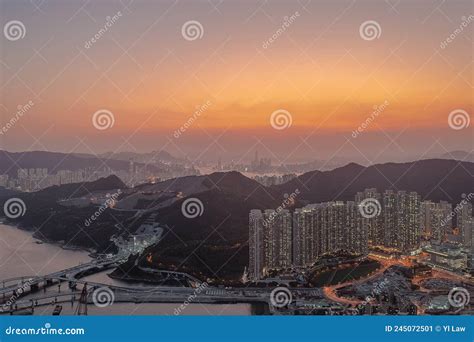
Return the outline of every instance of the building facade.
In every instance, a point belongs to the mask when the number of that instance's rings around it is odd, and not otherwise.
[[[366,189],[365,191],[357,193],[354,201],[334,201],[307,205],[302,208],[295,209],[293,213],[287,210],[264,210],[252,210],[250,214],[249,227],[249,245],[250,256],[249,273],[250,279],[257,280],[265,276],[269,270],[280,270],[292,267],[309,267],[322,255],[342,251],[367,256],[370,247],[378,247],[394,249],[403,254],[415,253],[421,248],[423,237],[434,245],[441,244],[447,235],[453,235],[453,209],[450,203],[443,201],[436,203],[429,201],[422,201],[416,192],[386,190],[379,194],[376,189]],[[474,250],[474,224],[472,204],[465,201],[458,211],[456,208],[458,225],[462,239],[463,248],[468,253],[467,263],[474,269],[474,261],[472,257]],[[361,202],[369,198],[378,205],[375,215],[364,215],[361,209]]]
[[[249,280],[254,281],[261,279],[263,276],[264,259],[263,256],[263,216],[261,210],[251,210],[249,217],[249,267],[248,271],[249,273]]]

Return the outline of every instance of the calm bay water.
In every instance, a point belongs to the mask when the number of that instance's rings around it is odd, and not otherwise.
[[[38,243],[38,240],[32,237],[32,233],[10,226],[0,224],[0,281],[5,279],[23,276],[29,276],[42,275],[54,272],[83,263],[89,262],[91,259],[86,251],[77,251],[65,250],[58,246],[45,243]],[[180,304],[148,304],[116,303],[105,308],[100,308],[90,305],[88,309],[90,315],[173,315],[175,309]],[[186,315],[251,315],[251,306],[246,304],[217,304],[213,305],[189,304],[181,314]],[[115,280],[107,276],[108,271],[92,275],[82,279],[89,281],[121,286],[127,286],[127,283]],[[35,314],[51,315],[55,305],[36,308]],[[63,304],[63,315],[74,314],[75,308],[69,304]],[[53,294],[58,292],[58,288],[54,286],[46,290],[46,294]],[[151,286],[146,284],[135,284],[132,286]],[[63,285],[62,292],[67,291]]]
[[[49,244],[37,244],[38,240],[32,237],[32,233],[18,229],[19,228],[4,225],[0,225],[0,279],[4,279],[22,276],[31,276],[47,274],[66,268],[90,261],[91,259],[85,251],[77,251],[65,250],[57,246]]]

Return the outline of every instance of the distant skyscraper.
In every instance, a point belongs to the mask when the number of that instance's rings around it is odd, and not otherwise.
[[[255,157],[250,166],[251,171],[258,172],[268,172],[271,168],[271,159],[269,158],[259,158],[258,150],[256,150],[255,153]]]

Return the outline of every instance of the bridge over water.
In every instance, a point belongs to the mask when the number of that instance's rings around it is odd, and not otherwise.
[[[46,288],[64,281],[74,282],[83,275],[102,271],[118,265],[123,260],[119,257],[114,257],[98,260],[93,260],[92,262],[83,264],[42,276],[26,276],[11,278],[0,281],[0,303],[4,303],[10,299],[8,298],[19,298],[29,293],[36,292],[41,288]]]
[[[107,290],[114,303],[181,303],[189,302],[207,304],[260,303],[268,306],[272,309],[270,298],[271,289],[256,287],[235,288],[212,287],[185,273],[161,270],[143,270],[161,274],[164,278],[186,280],[195,287],[185,287],[167,286],[147,287],[119,286],[81,280],[80,278],[89,275],[117,266],[124,261],[122,257],[113,257],[94,261],[42,276],[26,276],[7,279],[0,282],[0,314],[11,314],[27,310],[33,313],[36,307],[66,303],[73,305],[79,302],[82,289],[87,288],[87,298],[82,298],[83,304],[92,304],[95,291]],[[311,297],[316,298],[322,296],[322,290],[311,288],[298,288],[291,292],[298,293],[300,297]],[[56,285],[58,286],[58,293],[45,292],[47,288]],[[67,289],[61,290],[61,283],[68,283]],[[43,294],[38,290],[44,289]]]

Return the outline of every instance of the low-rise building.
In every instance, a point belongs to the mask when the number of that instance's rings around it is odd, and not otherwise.
[[[467,267],[467,257],[460,247],[452,244],[445,243],[437,245],[432,245],[429,247],[425,248],[425,252],[429,254],[430,258],[427,263],[435,267],[437,267],[452,271],[461,271]]]

